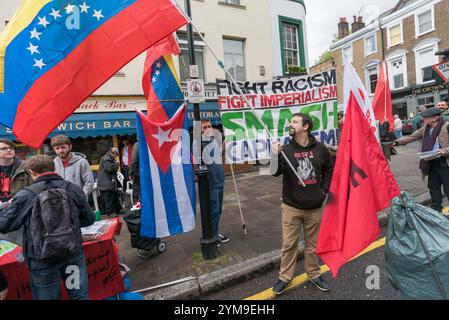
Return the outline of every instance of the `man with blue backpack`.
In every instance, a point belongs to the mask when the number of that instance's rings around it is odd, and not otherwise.
[[[23,242],[23,253],[30,272],[30,284],[34,300],[55,300],[61,298],[60,283],[62,279],[69,295],[72,300],[88,300],[88,275],[82,245],[81,227],[85,227],[94,223],[95,217],[81,188],[73,183],[64,180],[54,172],[55,168],[54,161],[47,155],[38,155],[27,160],[26,168],[34,181],[32,185],[18,192],[11,201],[9,207],[0,211],[0,232],[5,233],[15,231],[24,225]]]

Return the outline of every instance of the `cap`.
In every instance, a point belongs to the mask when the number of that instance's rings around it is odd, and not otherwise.
[[[423,117],[432,117],[441,115],[441,110],[435,107],[431,108],[430,108],[419,114]]]

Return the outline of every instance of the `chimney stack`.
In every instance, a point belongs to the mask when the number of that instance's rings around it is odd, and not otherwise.
[[[351,26],[352,29],[352,33],[354,33],[361,29],[365,27],[365,23],[363,21],[363,17],[361,16],[353,16],[354,21]]]
[[[338,31],[339,39],[341,39],[349,35],[349,24],[346,17],[341,17],[338,26]]]

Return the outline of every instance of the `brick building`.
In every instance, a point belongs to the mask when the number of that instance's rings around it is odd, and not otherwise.
[[[434,105],[441,99],[448,99],[448,88],[433,72],[432,65],[438,63],[440,58],[435,53],[449,47],[449,0],[401,0],[391,9],[366,24],[361,17],[354,17],[349,31],[349,21],[345,18],[341,18],[338,24],[339,40],[330,46],[337,71],[337,82],[339,90],[339,103],[343,101],[343,55],[349,59],[358,73],[372,99],[374,94],[381,63],[385,58],[388,62],[393,104],[393,112],[404,119],[417,112],[418,107]]]

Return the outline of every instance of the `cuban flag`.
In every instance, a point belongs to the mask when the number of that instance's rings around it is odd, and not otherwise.
[[[142,218],[141,235],[145,237],[158,238],[166,237],[194,230],[196,221],[196,200],[194,174],[190,149],[190,141],[185,103],[168,122],[161,123],[147,117],[141,112],[137,110],[137,132],[139,144],[140,173],[141,177],[141,208]]]

